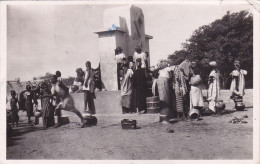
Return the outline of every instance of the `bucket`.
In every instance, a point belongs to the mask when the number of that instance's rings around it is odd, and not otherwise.
[[[136,121],[136,120],[127,119],[123,119],[122,121],[121,119],[121,123],[122,129],[136,129],[137,122]]]
[[[198,109],[194,109],[194,108],[190,110],[189,113],[189,117],[192,119],[198,119],[200,117],[200,113]]]
[[[151,97],[147,97],[146,99],[147,109],[147,113],[159,113],[160,108],[159,104],[160,100],[159,102],[159,98],[158,96],[155,96]]]
[[[216,102],[216,109],[219,110],[224,110],[226,106],[224,102],[222,101],[224,100],[219,100],[217,104]]]
[[[86,123],[86,125],[96,125],[97,123],[97,118],[94,116],[87,116],[84,118],[87,122]]]
[[[235,105],[236,110],[239,111],[243,111],[245,107],[245,104],[242,102],[236,102]]]

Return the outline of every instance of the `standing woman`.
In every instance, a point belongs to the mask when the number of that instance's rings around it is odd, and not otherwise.
[[[174,112],[177,112],[177,117],[185,117],[185,114],[187,114],[187,112],[184,107],[184,99],[187,93],[188,93],[188,89],[187,88],[185,75],[183,69],[179,68],[179,66],[175,66],[173,69],[172,86],[174,92],[172,98],[172,107]]]
[[[128,62],[124,64],[123,69],[123,78],[121,86],[121,98],[120,103],[122,107],[122,110],[123,114],[126,113],[132,112],[133,110],[133,92],[133,81],[132,83],[133,72],[131,68],[129,68],[129,64]]]
[[[190,98],[190,110],[194,108],[199,110],[200,111],[202,110],[204,106],[204,102],[202,92],[202,80],[200,76],[200,72],[198,68],[195,68],[193,71],[194,75],[192,76],[190,81],[191,85]]]
[[[25,108],[27,112],[28,122],[28,124],[31,124],[32,123],[31,118],[33,115],[33,104],[38,105],[37,99],[34,92],[31,90],[31,86],[29,84],[28,86],[27,84],[26,89],[23,95],[25,100]]]
[[[86,69],[84,83],[83,87],[84,95],[84,111],[90,115],[95,114],[95,109],[94,100],[95,96],[94,89],[94,80],[93,82],[94,73],[93,69],[91,67],[91,62],[89,61],[87,61],[85,65],[86,65]]]
[[[43,126],[44,128],[51,127],[55,125],[54,118],[54,107],[52,105],[53,98],[52,97],[51,92],[48,87],[46,83],[42,83],[40,86],[42,95],[40,98],[41,98],[42,115]]]
[[[231,94],[231,98],[235,100],[236,98],[241,99],[243,99],[245,87],[245,79],[244,77],[247,73],[247,71],[240,68],[240,62],[239,60],[235,60],[234,63],[234,67],[235,69],[229,74],[232,76],[232,80],[230,88]]]
[[[133,84],[135,91],[136,96],[135,98],[136,102],[136,106],[138,109],[138,113],[147,113],[146,104],[147,88],[147,84],[146,80],[147,78],[145,70],[145,68],[141,68],[142,63],[141,58],[137,58],[139,59],[136,59],[136,65],[137,69],[134,71],[133,78]]]
[[[216,109],[215,107],[219,100],[220,92],[220,84],[219,80],[220,74],[219,70],[217,68],[217,63],[214,61],[213,61],[208,64],[212,67],[212,70],[209,76],[208,82],[209,86],[208,91],[207,91],[209,104],[209,109],[214,112],[216,113],[214,114],[219,114],[220,111],[216,111]]]
[[[160,121],[164,122],[169,120],[171,116],[172,112],[171,108],[171,104],[172,98],[171,100],[170,83],[170,72],[173,70],[169,67],[166,67],[159,71],[159,76],[157,82],[159,96],[160,104]]]

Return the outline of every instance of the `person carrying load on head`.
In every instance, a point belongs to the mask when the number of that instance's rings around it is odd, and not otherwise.
[[[220,73],[218,69],[217,68],[217,63],[214,61],[213,61],[208,64],[211,66],[212,70],[209,75],[208,84],[209,86],[207,92],[208,97],[207,99],[209,102],[209,109],[215,113],[217,115],[221,114],[220,113],[216,108],[217,103],[219,102],[220,94],[220,83],[219,79],[220,77]]]
[[[245,77],[243,76],[247,75],[247,71],[240,68],[241,66],[241,64],[239,60],[235,60],[234,63],[234,67],[235,69],[229,74],[232,76],[232,80],[230,88],[231,96],[229,97],[235,101],[236,99],[240,99],[242,100],[245,93],[244,91],[245,89]]]

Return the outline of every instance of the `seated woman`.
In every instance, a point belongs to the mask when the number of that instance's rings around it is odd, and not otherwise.
[[[194,75],[191,78],[190,82],[191,86],[190,95],[190,111],[193,108],[197,109],[201,111],[203,109],[204,105],[203,97],[202,92],[202,80],[200,76],[200,72],[198,68],[195,68],[193,71]]]

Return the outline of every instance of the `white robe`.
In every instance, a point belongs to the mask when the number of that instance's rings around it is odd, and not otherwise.
[[[219,71],[212,70],[209,76],[209,77],[213,77],[213,82],[209,84],[208,93],[209,109],[215,112],[215,107],[219,100],[220,92],[220,87],[219,78],[220,74]]]
[[[230,74],[232,76],[237,76],[237,74],[239,78],[238,79],[238,90],[236,90],[236,80],[234,79],[232,80],[230,88],[231,95],[233,95],[234,92],[235,94],[240,96],[244,96],[245,92],[244,94],[245,84],[245,80],[244,75],[248,74],[247,73],[247,71],[245,70],[240,69],[239,71],[237,70],[232,71]]]
[[[190,93],[190,110],[196,106],[199,107],[203,107],[204,105],[204,103],[202,91],[202,85],[201,84],[194,86],[192,84],[191,88]],[[195,76],[191,78],[196,78],[196,76],[197,76],[197,79],[199,75],[198,75]]]

